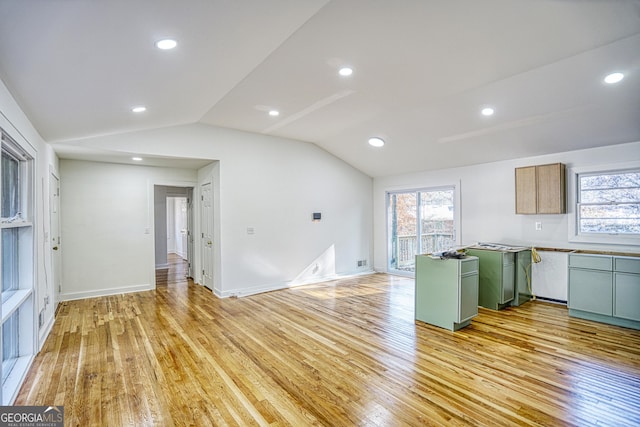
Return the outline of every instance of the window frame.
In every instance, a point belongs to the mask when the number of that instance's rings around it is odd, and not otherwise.
[[[2,151],[10,158],[18,161],[18,196],[16,212],[20,212],[21,216],[10,221],[6,218],[1,218],[0,230],[17,230],[17,253],[10,261],[16,263],[17,282],[4,292],[0,283],[0,293],[8,293],[0,306],[1,326],[5,325],[7,321],[16,323],[11,330],[15,333],[10,344],[15,347],[8,354],[13,355],[11,360],[4,360],[5,349],[1,333],[0,337],[0,347],[3,355],[1,369],[2,386],[0,390],[0,404],[5,405],[12,404],[35,354],[38,323],[35,314],[36,252],[35,204],[36,190],[35,181],[36,151],[17,130],[4,121],[0,121],[0,131]],[[3,268],[2,246],[0,244],[0,268]],[[2,167],[0,164],[0,190],[4,184],[2,178]],[[8,128],[15,132],[12,136],[7,132]],[[0,281],[4,279],[0,274]]]
[[[640,161],[632,161],[615,164],[578,167],[570,168],[567,175],[568,181],[568,205],[567,209],[568,217],[568,238],[569,242],[582,243],[592,243],[625,246],[640,246],[640,236],[636,234],[606,233],[590,233],[580,232],[579,227],[579,205],[580,201],[579,176],[584,175],[613,174],[634,171],[640,171]]]

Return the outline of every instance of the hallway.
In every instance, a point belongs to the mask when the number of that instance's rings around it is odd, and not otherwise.
[[[184,281],[187,277],[188,273],[188,264],[186,260],[174,253],[168,253],[167,260],[169,266],[168,268],[156,269],[156,286],[164,286]]]

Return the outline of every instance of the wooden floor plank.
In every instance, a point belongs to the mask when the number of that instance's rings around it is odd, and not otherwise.
[[[537,301],[499,311],[482,309],[469,327],[453,332],[413,320],[413,280],[381,274],[304,286],[242,298],[219,299],[171,268],[160,276],[157,290],[61,303],[53,330],[29,372],[15,404],[22,405],[64,405],[67,424],[87,426],[149,425],[324,426],[480,425],[485,426],[623,426],[640,425],[640,332],[568,317],[566,307]]]

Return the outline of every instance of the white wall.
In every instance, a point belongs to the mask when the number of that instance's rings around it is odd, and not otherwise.
[[[461,193],[461,244],[470,244],[481,241],[507,243],[517,245],[567,249],[595,249],[617,251],[640,252],[640,246],[624,245],[605,245],[583,244],[569,242],[568,215],[515,215],[515,184],[514,171],[516,167],[559,162],[565,163],[568,168],[590,166],[623,164],[640,158],[640,141],[601,148],[582,150],[458,168],[380,178],[375,179],[373,192],[375,267],[376,271],[387,271],[386,191],[447,185],[459,184]],[[538,283],[534,282],[534,293],[539,289],[546,297],[566,300],[566,255],[554,256],[549,266],[553,272],[539,270],[545,268],[545,254],[541,253],[544,261],[534,267],[534,279],[538,276]],[[542,222],[542,230],[535,231],[535,222]]]
[[[50,246],[49,177],[51,172],[58,174],[58,159],[50,145],[46,144],[37,131],[15,101],[2,81],[0,81],[0,125],[11,135],[15,138],[23,138],[36,150],[35,173],[35,225],[34,223],[36,254],[35,260],[36,270],[35,305],[34,310],[36,318],[34,324],[38,325],[37,315],[44,309],[44,323],[38,330],[38,339],[37,348],[40,349],[53,324],[55,309],[55,291],[52,276],[51,251]],[[49,303],[44,302],[48,299]]]
[[[195,183],[198,174],[195,170],[177,169],[68,160],[60,160],[61,185],[62,239],[64,243],[62,263],[63,280],[61,297],[66,300],[102,295],[151,289],[155,287],[154,210],[153,199],[155,183],[176,182]],[[166,227],[164,222],[160,227]]]
[[[315,279],[365,272],[368,268],[357,268],[357,260],[366,259],[371,266],[372,246],[371,241],[372,219],[371,201],[372,179],[349,165],[312,144],[202,125],[186,125],[167,128],[87,139],[77,142],[91,147],[153,155],[216,159],[218,179],[214,179],[215,229],[218,233],[213,287],[220,296],[241,295],[289,286],[303,272],[330,248],[334,247],[335,259],[323,259],[323,264],[333,262],[335,267],[319,266]],[[310,219],[313,212],[322,212],[322,222],[314,223]],[[247,228],[254,228],[255,234],[247,235]]]

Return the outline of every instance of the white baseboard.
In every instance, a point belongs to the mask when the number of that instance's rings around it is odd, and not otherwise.
[[[116,288],[103,289],[83,292],[63,293],[59,294],[60,301],[66,301],[83,299],[99,297],[113,295],[136,292],[146,291],[155,289],[156,287],[149,284],[144,284],[142,285],[138,285]]]
[[[42,348],[46,340],[52,329],[55,322],[55,315],[54,313],[48,320],[46,324],[40,329],[39,336],[38,347],[36,353],[39,352]]]
[[[169,268],[169,264],[167,263],[163,263],[165,264],[156,264],[155,268],[158,269],[167,269]]]

